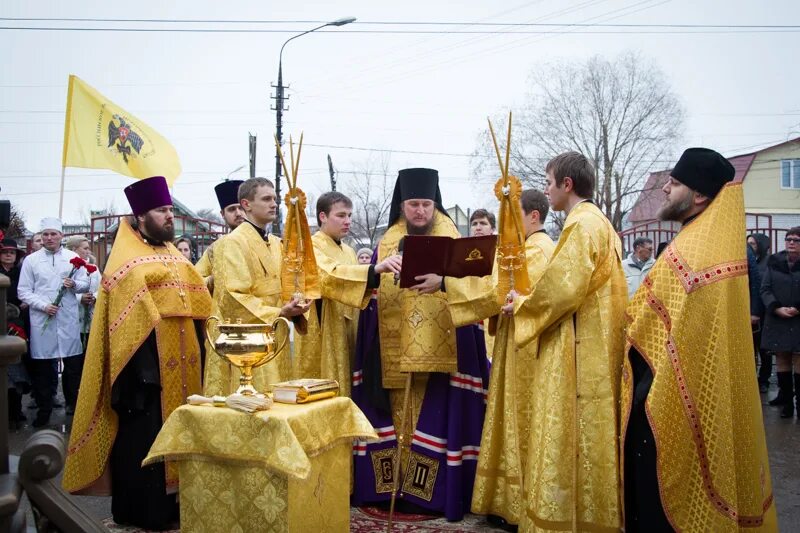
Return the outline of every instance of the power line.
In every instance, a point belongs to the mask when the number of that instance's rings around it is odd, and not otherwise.
[[[697,34],[738,34],[761,33],[800,33],[800,27],[752,28],[713,29],[669,28],[644,27],[640,29],[599,31],[593,30],[583,30],[579,26],[565,24],[563,32],[551,29],[506,31],[484,30],[359,30],[355,29],[345,30],[320,30],[316,33],[410,35],[469,35],[532,35],[555,34],[564,32],[597,35],[667,35],[680,34],[684,35]],[[292,34],[297,30],[216,28],[142,28],[120,27],[82,27],[26,26],[0,26],[0,30],[16,31],[95,32],[148,33],[194,33],[217,34]]]
[[[717,29],[800,29],[800,25],[772,24],[702,24],[668,23],[661,24],[645,23],[605,23],[599,24],[576,22],[551,23],[537,22],[503,22],[439,21],[379,21],[358,21],[354,24],[361,26],[369,25],[394,26],[463,26],[486,27],[597,27],[620,28],[674,28]],[[13,21],[44,22],[100,22],[125,23],[193,24],[207,23],[220,24],[243,24],[252,25],[275,24],[321,24],[328,21],[298,20],[257,20],[215,19],[128,19],[106,18],[58,18],[38,17],[34,18],[12,17],[0,17],[0,20]],[[354,30],[337,30],[337,32],[350,31]]]

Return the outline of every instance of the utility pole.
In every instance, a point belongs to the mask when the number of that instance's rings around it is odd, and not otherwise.
[[[249,132],[249,162],[250,178],[254,178],[256,170],[256,151],[257,137]]]
[[[282,83],[282,66],[279,61],[278,84],[272,86],[275,90],[275,96],[271,98],[275,99],[275,106],[270,109],[276,110],[276,135],[278,144],[282,146],[282,116],[284,111],[289,109],[284,109],[284,101],[289,99],[287,95],[284,99],[284,87]],[[281,226],[282,222],[281,207],[281,183],[282,167],[279,154],[276,147],[275,164],[275,188],[277,205],[276,212],[276,217],[272,224],[272,233],[278,236],[281,236]]]
[[[275,107],[270,108],[276,111],[276,134],[277,142],[275,160],[276,160],[275,187],[276,195],[278,204],[276,214],[276,218],[273,224],[273,234],[281,236],[281,224],[282,220],[280,206],[281,200],[280,189],[281,165],[279,151],[279,147],[282,146],[282,117],[284,110],[284,101],[289,99],[283,95],[286,88],[283,84],[282,77],[282,54],[285,47],[290,41],[329,26],[339,27],[356,21],[356,17],[345,17],[318,26],[293,36],[286,40],[281,47],[279,54],[279,59],[278,80],[277,85],[271,85],[276,89],[274,98],[275,100]]]
[[[328,164],[330,177],[331,189],[331,191],[336,191],[336,179],[335,172],[330,154],[328,154],[327,157]]]

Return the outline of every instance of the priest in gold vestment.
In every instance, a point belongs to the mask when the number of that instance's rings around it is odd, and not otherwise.
[[[662,253],[628,306],[627,346],[622,377],[622,436],[624,443],[625,528],[631,532],[692,531],[703,532],[778,531],[758,388],[754,369],[748,301],[747,261],[744,247],[745,217],[741,183],[730,183],[736,171],[727,159],[711,149],[691,148],[684,152],[661,191],[666,195],[657,217],[682,223],[682,229]]]
[[[231,232],[244,221],[244,212],[238,200],[238,188],[244,182],[241,180],[227,180],[213,187],[220,206],[220,215]],[[213,291],[213,286],[212,267],[214,248],[218,241],[214,241],[206,249],[200,259],[195,266],[196,269],[206,281],[210,291]]]
[[[468,278],[446,280],[434,273],[416,277],[418,284],[409,288],[399,288],[392,274],[382,274],[377,296],[360,315],[352,393],[353,399],[367,416],[381,439],[376,442],[358,441],[354,447],[354,486],[352,500],[355,505],[388,503],[396,481],[399,487],[398,508],[402,511],[422,510],[444,514],[448,520],[459,520],[469,511],[485,407],[488,367],[482,333],[476,325],[454,327],[448,308],[448,295],[462,292],[469,287]],[[430,169],[405,169],[400,171],[393,196],[388,229],[378,245],[377,262],[398,254],[401,239],[408,234],[459,237],[458,231],[442,206],[437,171]],[[411,374],[409,410],[403,410],[404,390]],[[396,464],[398,439],[401,443],[400,464]],[[396,467],[400,478],[395,478]]]
[[[212,263],[214,286],[212,314],[232,322],[241,319],[242,323],[262,323],[271,324],[280,316],[290,319],[295,323],[297,332],[304,332],[305,320],[302,316],[309,308],[311,303],[292,298],[288,303],[281,303],[281,270],[282,254],[280,240],[266,231],[266,226],[275,219],[277,205],[274,187],[270,181],[264,178],[250,178],[239,187],[238,196],[246,217],[245,221],[216,245]],[[238,388],[239,370],[214,354],[210,354],[205,369],[204,391],[206,395],[228,395]],[[275,359],[253,371],[254,387],[260,391],[266,390],[269,384],[282,381],[290,378],[291,366],[288,350],[284,350]]]
[[[504,306],[503,313],[514,312],[515,340],[519,350],[538,340],[540,349],[532,371],[528,456],[522,481],[526,498],[520,524],[520,531],[618,531],[622,524],[622,509],[619,491],[618,435],[619,383],[627,286],[621,263],[621,244],[616,232],[606,217],[590,200],[594,194],[595,170],[586,157],[576,152],[567,152],[552,159],[546,167],[547,185],[545,192],[553,209],[568,212],[561,235],[548,265],[528,296],[516,298],[513,304]]]
[[[314,252],[320,274],[322,299],[315,300],[308,313],[308,333],[295,339],[294,373],[296,378],[312,378],[335,379],[340,383],[340,395],[350,396],[352,374],[352,360],[354,356],[356,331],[359,311],[366,307],[372,295],[372,290],[378,287],[379,275],[383,273],[399,273],[401,265],[401,256],[394,255],[377,264],[359,264],[354,249],[342,241],[349,233],[353,210],[352,201],[344,194],[335,191],[325,193],[318,198],[316,207],[319,230],[312,237]]]
[[[95,309],[63,478],[63,487],[74,494],[112,494],[111,510],[115,522],[150,530],[171,529],[179,517],[176,501],[177,467],[172,463],[141,466],[164,421],[189,395],[201,392],[202,362],[201,322],[209,316],[211,300],[202,278],[172,244],[174,234],[172,201],[164,177],[155,177],[138,181],[125,189],[135,217],[134,226],[122,218],[104,273]]]
[[[472,502],[472,513],[489,515],[489,522],[498,525],[518,525],[525,506],[523,477],[527,460],[533,389],[539,343],[535,340],[521,349],[516,346],[514,335],[514,317],[509,315],[496,316],[500,311],[496,289],[498,276],[505,273],[499,272],[496,262],[491,285],[481,293],[477,291],[467,300],[461,301],[450,299],[450,309],[455,325],[467,324],[482,319],[489,319],[490,325],[496,322],[495,351],[492,361],[488,401]],[[548,200],[542,192],[530,189],[522,192],[521,197],[525,243],[525,257],[530,285],[535,286],[554,251],[555,245],[544,229],[543,223],[548,213]]]

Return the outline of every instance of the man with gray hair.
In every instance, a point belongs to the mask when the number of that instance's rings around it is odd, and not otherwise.
[[[53,406],[55,371],[53,360],[61,358],[64,364],[62,383],[66,406],[75,407],[82,363],[82,347],[79,324],[79,304],[77,294],[86,292],[90,286],[85,269],[77,269],[70,278],[74,266],[69,262],[78,255],[61,246],[63,235],[62,222],[56,218],[44,218],[41,223],[43,248],[27,257],[22,266],[18,288],[19,298],[29,306],[31,327],[30,348],[31,359],[30,364],[34,398],[39,409],[32,426],[40,428],[49,422]],[[63,297],[57,303],[57,296],[63,286]]]
[[[625,273],[628,289],[628,298],[632,298],[636,291],[655,262],[653,255],[653,240],[647,237],[637,237],[633,243],[633,250],[626,259],[621,262]]]

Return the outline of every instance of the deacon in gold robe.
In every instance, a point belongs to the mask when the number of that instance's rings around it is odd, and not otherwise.
[[[474,210],[469,218],[470,230],[470,236],[478,236],[491,235],[496,232],[496,218],[493,213],[483,208]],[[487,356],[491,362],[494,348],[495,332],[489,330],[487,321],[482,321],[480,326],[484,331]]]
[[[174,234],[172,201],[164,178],[159,176],[138,181],[124,190],[135,215],[134,225],[122,218],[104,273],[96,304],[63,478],[63,487],[72,493],[103,495],[112,494],[111,510],[115,523],[150,530],[161,530],[173,528],[179,516],[176,498],[177,470],[172,463],[141,466],[164,421],[190,395],[201,392],[202,362],[201,322],[210,314],[211,300],[202,278],[172,244]]]
[[[273,183],[264,178],[251,178],[243,183],[238,190],[239,201],[245,213],[245,221],[216,245],[212,265],[214,284],[212,315],[231,322],[272,324],[277,317],[285,317],[294,321],[297,333],[304,333],[306,323],[302,316],[310,307],[311,301],[301,301],[295,298],[285,304],[281,302],[281,273],[282,255],[280,239],[268,233],[265,228],[276,218],[277,203]],[[208,359],[205,370],[204,391],[206,395],[228,395],[238,388],[240,372],[218,356],[211,354]],[[264,392],[269,384],[279,382],[290,378],[291,364],[288,349],[284,349],[275,359],[253,371],[254,388]]]
[[[682,222],[683,228],[661,254],[628,306],[627,344],[622,379],[622,436],[624,443],[625,529],[630,532],[693,531],[778,531],[758,388],[754,369],[748,301],[748,269],[744,245],[745,217],[741,183],[730,183],[736,171],[727,159],[711,149],[691,148],[684,152],[662,189],[666,197],[658,213],[660,220]]]
[[[244,220],[244,212],[238,200],[238,188],[244,182],[241,180],[227,180],[217,185],[214,188],[220,207],[220,215],[228,227],[231,231],[237,228]],[[206,281],[210,291],[213,292],[213,285],[212,268],[214,247],[218,240],[213,242],[206,249],[195,267],[201,275]]]
[[[336,191],[324,193],[318,200],[316,208],[319,231],[312,236],[315,256],[320,274],[322,298],[315,301],[308,313],[308,333],[295,339],[294,373],[296,378],[314,378],[335,379],[340,383],[340,395],[350,396],[355,340],[359,311],[367,306],[372,294],[372,290],[378,287],[380,273],[400,273],[401,261],[400,255],[394,255],[377,264],[359,264],[354,249],[342,241],[348,234],[352,217],[352,201],[345,195]]]
[[[621,264],[621,244],[616,232],[606,217],[590,200],[594,196],[595,169],[586,157],[576,152],[568,152],[555,157],[546,165],[547,185],[545,192],[553,209],[568,213],[556,248],[549,263],[530,294],[503,308],[505,313],[515,312],[515,343],[520,350],[539,339],[539,354],[532,372],[528,457],[522,481],[526,498],[520,525],[521,531],[616,531],[622,526],[622,508],[618,489],[619,471],[617,435],[620,369],[624,330],[624,310],[627,298],[627,287]]]
[[[525,506],[523,479],[527,458],[533,390],[531,385],[535,378],[539,342],[535,340],[521,349],[516,346],[514,334],[514,317],[509,315],[496,316],[500,311],[496,289],[498,276],[502,274],[495,263],[492,286],[482,292],[475,291],[468,300],[459,301],[449,298],[451,314],[456,325],[468,324],[476,320],[489,319],[490,326],[496,323],[495,350],[492,362],[488,400],[472,501],[472,513],[487,515],[490,523],[497,526],[518,525]],[[554,251],[555,245],[544,229],[543,223],[548,213],[548,200],[542,192],[531,189],[522,192],[521,199],[525,237],[525,254],[530,285],[535,287]]]
[[[448,310],[447,295],[465,292],[469,278],[446,280],[435,274],[417,275],[418,284],[408,288],[399,288],[393,274],[382,274],[377,296],[360,315],[352,398],[367,416],[381,439],[375,442],[358,441],[354,448],[354,486],[352,499],[354,505],[388,503],[395,483],[399,486],[398,509],[408,511],[423,509],[444,514],[448,520],[459,520],[469,511],[485,407],[488,367],[482,333],[476,325],[455,327]],[[437,171],[430,169],[405,169],[400,171],[393,196],[388,229],[378,245],[377,262],[399,253],[401,239],[408,234],[459,237],[458,231],[442,206]],[[409,408],[404,410],[404,388],[408,383],[410,387]],[[396,464],[398,439],[401,445],[400,464]]]

